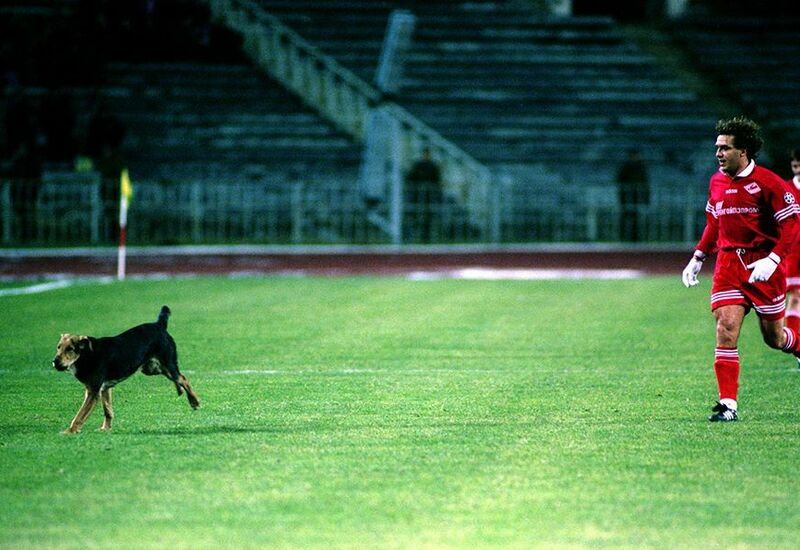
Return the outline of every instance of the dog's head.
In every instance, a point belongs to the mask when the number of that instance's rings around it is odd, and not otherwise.
[[[54,368],[60,371],[66,370],[72,366],[77,362],[81,355],[92,351],[92,346],[90,338],[86,336],[80,336],[68,334],[62,334],[58,343],[56,353],[52,363]]]

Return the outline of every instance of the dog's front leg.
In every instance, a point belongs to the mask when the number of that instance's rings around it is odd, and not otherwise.
[[[69,427],[61,433],[69,434],[79,432],[86,420],[93,410],[97,402],[99,392],[91,389],[88,386],[85,391],[85,397],[82,405],[76,414]]]
[[[111,425],[113,417],[112,400],[111,392],[111,388],[106,388],[101,391],[102,400],[104,415],[104,420],[101,429],[103,431],[107,431],[111,429]]]

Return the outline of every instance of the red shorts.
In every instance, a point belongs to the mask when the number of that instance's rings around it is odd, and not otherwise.
[[[784,267],[786,275],[787,291],[792,290],[800,290],[800,248],[796,245],[791,252],[781,263]]]
[[[720,250],[717,256],[712,286],[711,305],[712,311],[722,306],[731,305],[743,305],[748,313],[751,308],[756,310],[758,316],[766,320],[777,320],[784,317],[785,307],[786,278],[783,266],[783,261],[779,264],[774,274],[767,281],[752,283],[747,282],[752,272],[745,266],[767,256],[765,251],[748,251],[742,249],[738,250]]]

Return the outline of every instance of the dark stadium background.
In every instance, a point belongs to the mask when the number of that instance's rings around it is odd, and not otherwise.
[[[788,150],[800,144],[799,18],[776,2],[668,1],[629,2],[559,1],[346,1],[30,0],[0,5],[3,130],[0,141],[0,276],[11,277],[48,273],[103,274],[114,272],[120,168],[128,167],[135,187],[128,228],[131,272],[312,270],[332,272],[465,266],[546,267],[584,264],[626,268],[648,261],[643,270],[678,273],[702,226],[704,195],[713,163],[713,124],[720,118],[744,113],[762,124],[767,145],[759,161],[788,178]],[[433,237],[424,239],[417,229],[423,207],[407,200],[399,212],[393,187],[427,146],[443,169],[444,200],[435,208]],[[650,176],[651,202],[640,211],[642,222],[634,239],[623,240],[614,180],[617,168],[634,147],[642,153]],[[405,9],[417,19],[409,44],[393,60],[401,69],[392,88],[381,90],[376,77],[391,12]],[[399,129],[397,134],[368,134],[367,115],[385,107]],[[380,181],[365,179],[366,142],[378,135],[398,138],[375,142]]]

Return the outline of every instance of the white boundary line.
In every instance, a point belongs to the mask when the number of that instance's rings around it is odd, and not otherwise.
[[[52,290],[67,288],[73,285],[74,281],[64,279],[66,280],[61,280],[38,284],[24,287],[7,289],[0,289],[0,297],[33,294],[45,292]]]
[[[505,280],[528,281],[571,280],[627,280],[645,277],[645,273],[639,270],[621,269],[522,269],[502,268],[496,269],[474,267],[454,270],[432,271],[414,271],[407,273],[393,273],[379,275],[389,277],[403,277],[411,281],[431,281],[447,279],[501,281]],[[110,276],[76,278],[59,277],[55,280],[18,288],[0,289],[0,297],[36,294],[70,287],[79,284],[111,284],[115,279]],[[234,272],[224,275],[231,279],[255,277],[315,277],[315,273],[302,270],[292,270],[265,273],[248,271]],[[190,279],[207,276],[202,273],[183,273],[179,274],[159,273],[129,276],[128,280],[148,280],[153,281],[177,279]],[[207,274],[213,277],[221,275]]]
[[[645,276],[644,272],[638,270],[622,269],[512,269],[466,268],[466,269],[443,271],[421,271],[413,272],[408,275],[409,279],[419,281],[443,279],[486,280],[540,280],[591,279],[612,280],[637,279]]]
[[[29,295],[67,288],[79,284],[90,284],[94,283],[101,284],[107,284],[113,281],[112,277],[105,277],[87,278],[81,278],[75,279],[65,278],[38,284],[22,287],[6,289],[0,289],[0,298],[8,296]]]

